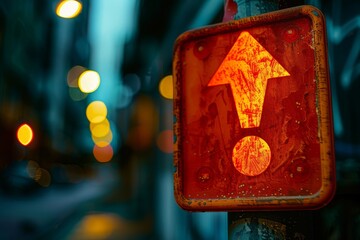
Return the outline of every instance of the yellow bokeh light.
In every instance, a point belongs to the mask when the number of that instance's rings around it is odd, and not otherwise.
[[[94,123],[99,123],[105,120],[107,115],[107,108],[105,104],[101,101],[92,101],[88,106],[86,110],[86,115],[89,122]]]
[[[159,84],[159,91],[161,95],[162,96],[167,99],[173,99],[173,79],[172,75],[168,75],[161,80]]]
[[[33,137],[33,132],[31,128],[28,124],[22,124],[18,129],[17,134],[17,138],[20,143],[25,146],[27,146],[32,141]]]
[[[101,163],[108,162],[112,159],[113,155],[113,149],[111,145],[108,145],[104,147],[101,147],[97,145],[94,145],[93,152],[93,154],[95,158],[98,162],[103,162]]]
[[[85,93],[90,93],[96,91],[100,84],[100,75],[95,71],[89,70],[85,70],[80,76],[78,80],[78,85],[81,91]]]
[[[59,17],[66,18],[73,18],[77,16],[78,16],[82,9],[82,3],[76,0],[63,0],[59,2],[56,9],[56,13]]]
[[[129,227],[122,222],[124,221],[114,214],[98,213],[96,214],[90,214],[84,217],[78,225],[73,234],[74,237],[70,238],[73,239],[116,239],[123,238],[124,232],[129,231]],[[122,237],[115,238],[114,236],[117,236],[120,231]]]
[[[96,145],[100,147],[104,147],[108,145],[112,142],[113,136],[111,129],[105,136],[99,137],[95,137],[97,136],[92,135],[92,139],[95,144]]]
[[[107,135],[110,130],[110,124],[108,120],[109,119],[103,119],[105,120],[99,123],[90,123],[90,126],[91,134],[96,137],[103,137]]]

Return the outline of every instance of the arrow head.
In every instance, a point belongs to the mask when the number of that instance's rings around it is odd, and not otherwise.
[[[266,49],[248,32],[244,31],[239,36],[235,43],[208,84],[208,86],[214,86],[224,84],[230,84],[232,91],[240,123],[242,128],[259,127],[268,78],[284,77],[290,75]]]

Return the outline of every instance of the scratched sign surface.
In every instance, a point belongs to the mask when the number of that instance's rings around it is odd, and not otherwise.
[[[173,70],[175,85],[174,110],[175,118],[175,194],[178,204],[186,210],[223,210],[317,208],[324,205],[331,199],[335,186],[332,124],[324,24],[322,14],[315,8],[305,6],[203,28],[185,33],[178,38],[175,49]]]

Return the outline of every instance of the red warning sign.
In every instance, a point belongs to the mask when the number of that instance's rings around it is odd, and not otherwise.
[[[324,23],[322,13],[313,7],[305,6],[271,13],[203,28],[185,33],[178,38],[175,49],[173,69],[175,86],[174,108],[175,118],[175,196],[180,206],[189,210],[211,210],[282,209],[311,208],[321,207],[331,199],[335,188],[333,139],[328,71]]]

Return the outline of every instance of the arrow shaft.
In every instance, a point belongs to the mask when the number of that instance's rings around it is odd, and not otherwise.
[[[232,91],[236,108],[240,123],[242,128],[248,128],[259,127],[261,120],[261,118],[266,89],[267,83],[266,79],[263,84],[258,84],[254,81],[249,81],[242,78],[238,84],[234,82],[230,84]],[[245,86],[247,87],[240,87]]]

